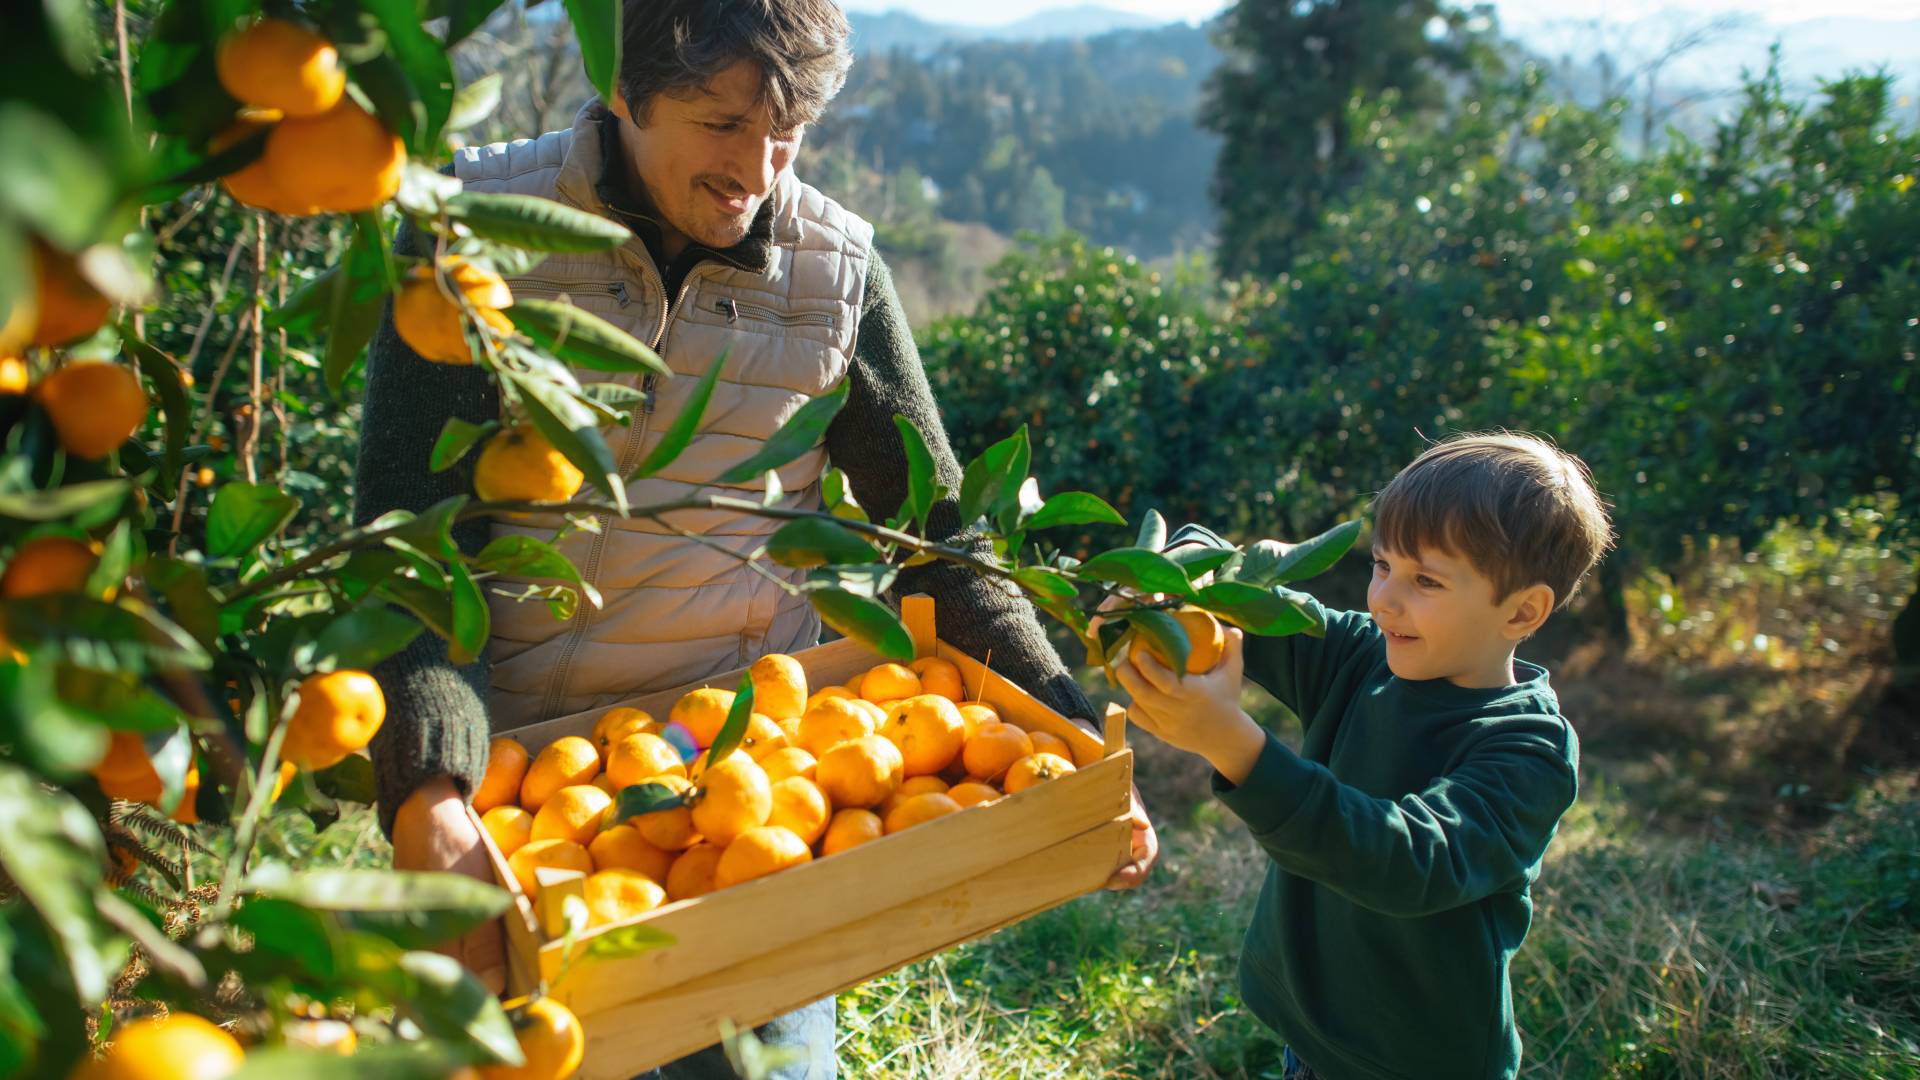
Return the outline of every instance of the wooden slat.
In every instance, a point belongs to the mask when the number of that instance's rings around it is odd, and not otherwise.
[[[980,807],[949,816],[770,877],[664,907],[633,920],[594,931],[598,934],[641,924],[671,935],[677,943],[622,958],[577,962],[554,993],[583,1015],[699,977],[714,969],[778,951],[799,940],[867,918],[919,896],[991,871],[994,867],[1079,834],[1127,813],[1132,756],[1119,755],[1094,767]],[[550,980],[558,974],[566,957],[551,935],[540,954],[540,969]]]
[[[1130,834],[1125,822],[1110,822],[1063,842],[992,869],[981,876],[920,897],[849,926],[811,937],[775,952],[707,973],[665,992],[584,1017],[589,1042],[580,1076],[588,1080],[625,1080],[639,1071],[676,1059],[717,1041],[719,1020],[730,1017],[743,1027],[758,1024],[806,1003],[830,995],[1098,888],[1117,866]],[[794,1000],[790,990],[799,984],[818,988],[806,1000]]]
[[[486,846],[487,861],[493,868],[493,883],[508,891],[509,901],[506,912],[499,917],[507,935],[507,990],[514,995],[530,993],[540,978],[540,934],[533,922],[533,905],[520,890],[520,886],[493,836],[480,821],[480,816],[469,804],[466,815],[480,832],[480,842]]]
[[[925,594],[915,594],[901,599],[901,619],[913,642],[916,659],[935,655],[937,644],[934,600]]]

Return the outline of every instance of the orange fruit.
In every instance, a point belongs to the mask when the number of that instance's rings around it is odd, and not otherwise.
[[[403,142],[350,98],[343,98],[327,111],[310,117],[291,117],[280,122],[269,136],[263,156],[272,181],[290,200],[328,212],[351,213],[379,207],[397,193],[407,157]]]
[[[957,708],[950,700],[936,695],[922,694],[902,700],[893,707],[881,732],[901,750],[906,777],[936,774],[948,766],[962,751],[965,740],[965,726]]]
[[[798,717],[786,719],[776,719],[775,723],[780,729],[786,740],[786,746],[799,749],[800,730],[802,719]]]
[[[881,817],[868,809],[850,808],[836,811],[822,840],[821,855],[829,856],[881,837],[885,834]]]
[[[105,794],[111,798],[150,803],[157,802],[162,794],[161,781],[145,750],[144,739],[135,732],[115,730],[110,733],[108,749],[104,758],[90,771]]]
[[[711,755],[710,748],[697,754],[689,766],[689,776],[696,779],[709,767]],[[728,752],[723,760],[738,758],[746,760],[752,760],[745,750],[736,747]]]
[[[759,765],[744,755],[732,755],[702,773],[692,795],[692,821],[699,833],[717,845],[726,846],[747,830],[766,824],[772,808],[771,786]]]
[[[216,51],[216,71],[221,84],[233,97],[252,108],[276,110],[288,116],[312,116],[329,110],[341,99],[347,81],[337,50],[326,39],[304,27],[279,19],[267,18],[223,36]]]
[[[673,705],[669,715],[669,723],[678,723],[687,728],[699,746],[708,747],[723,728],[736,696],[733,691],[709,687],[704,687],[685,694]]]
[[[607,774],[617,787],[625,787],[659,775],[687,775],[687,769],[678,752],[672,745],[658,735],[642,732],[626,735],[613,746],[607,757]]]
[[[676,901],[688,899],[711,893],[715,888],[715,872],[723,850],[714,844],[702,841],[682,852],[674,861],[668,873],[665,885],[669,899]]]
[[[1033,742],[1026,733],[1017,727],[999,722],[991,722],[980,726],[966,742],[963,752],[963,760],[969,776],[988,781],[998,780],[1014,762],[1035,752]]]
[[[517,798],[530,761],[526,748],[515,739],[502,736],[490,740],[488,762],[482,780],[472,799],[473,808],[483,815],[494,808],[512,804]]]
[[[631,823],[622,823],[603,829],[591,842],[588,849],[597,870],[623,869],[642,874],[658,882],[663,882],[673,861],[673,854],[649,843]]]
[[[821,700],[807,710],[800,723],[800,747],[818,759],[834,747],[850,740],[872,734],[875,726],[872,717],[849,698],[833,697]]]
[[[847,701],[854,707],[866,713],[872,722],[876,734],[887,721],[891,707],[903,699],[882,703],[873,702],[862,698],[851,698]]]
[[[959,710],[966,728],[966,737],[970,739],[976,730],[985,723],[1000,722],[1000,717],[996,709],[979,702],[969,702],[960,705]]]
[[[290,762],[283,761],[280,766],[273,790],[270,796],[270,801],[277,801],[299,770]]]
[[[1001,797],[1001,792],[989,784],[973,781],[968,781],[953,786],[947,794],[964,809],[993,802]]]
[[[1188,605],[1169,613],[1181,625],[1189,640],[1190,649],[1185,670],[1185,674],[1200,675],[1212,670],[1218,663],[1224,652],[1226,640],[1223,627],[1212,614],[1200,608]],[[1134,640],[1138,645],[1165,666],[1172,668],[1173,664],[1154,639],[1144,634],[1138,634]]]
[[[893,809],[905,800],[921,794],[932,793],[944,793],[948,791],[948,784],[938,776],[923,775],[905,779],[895,791],[876,808],[876,812],[884,819]]]
[[[1042,752],[1020,759],[1009,768],[1004,785],[1007,795],[1016,794],[1039,783],[1073,773],[1075,768],[1071,761],[1056,754]]]
[[[755,710],[776,720],[800,717],[809,704],[806,675],[802,664],[792,656],[776,653],[762,656],[748,670],[754,691]]]
[[[221,185],[233,199],[243,204],[287,216],[308,216],[318,212],[318,208],[310,204],[296,201],[278,186],[267,166],[264,151],[247,164],[221,178]],[[243,119],[223,131],[210,140],[209,151],[216,154],[262,131],[270,131],[272,124],[256,119]]]
[[[282,751],[285,758],[304,770],[326,769],[366,746],[385,720],[386,704],[379,683],[367,672],[355,669],[346,669],[308,676],[299,683],[297,707],[288,721]]]
[[[770,782],[775,784],[790,777],[799,777],[814,780],[817,759],[811,753],[797,746],[788,746],[772,752],[758,761]]]
[[[909,667],[920,679],[922,693],[939,695],[957,703],[965,698],[964,684],[959,668],[950,661],[936,657],[923,657],[912,662]]]
[[[948,794],[936,792],[917,795],[903,801],[884,817],[884,831],[889,835],[948,814],[957,812],[963,808]]]
[[[1070,762],[1075,760],[1069,743],[1061,737],[1045,731],[1031,731],[1027,733],[1036,754],[1045,753],[1053,754]]]
[[[107,1052],[84,1075],[90,1080],[219,1080],[239,1070],[244,1063],[244,1049],[229,1033],[198,1015],[175,1011],[166,1017],[139,1020],[115,1027]]]
[[[501,805],[488,810],[481,815],[481,823],[505,857],[510,857],[532,839],[532,831],[535,820],[534,815],[520,807],[512,805]]]
[[[68,255],[36,242],[34,246],[35,256],[37,320],[29,343],[43,347],[59,346],[93,335],[104,323],[111,311],[111,303],[88,283],[78,270],[75,260]]]
[[[81,590],[99,560],[90,544],[64,536],[44,536],[26,542],[19,547],[0,575],[0,597],[14,599]]]
[[[789,829],[776,826],[761,826],[747,830],[725,847],[715,868],[714,887],[721,889],[809,862],[813,856],[807,843]]]
[[[16,355],[0,356],[0,395],[21,395],[27,393],[31,384],[30,372],[24,360]]]
[[[530,898],[537,896],[539,885],[534,871],[543,867],[573,871],[591,875],[595,868],[586,847],[572,841],[561,839],[530,840],[507,859],[509,867],[524,894]]]
[[[786,734],[779,724],[767,716],[757,712],[751,715],[748,728],[739,747],[757,762],[788,745]]]
[[[693,845],[698,835],[688,806],[681,805],[667,809],[657,810],[631,819],[633,826],[647,842],[658,848],[668,851],[680,851]],[[663,785],[683,794],[690,789],[690,782],[684,777],[670,774],[648,778],[643,782]]]
[[[537,813],[547,800],[562,789],[570,786],[590,784],[599,771],[599,756],[592,743],[581,736],[565,736],[548,745],[534,759],[527,769],[520,788],[520,805]]]
[[[816,782],[834,807],[870,807],[879,805],[898,787],[903,777],[904,763],[899,749],[890,741],[877,735],[865,735],[837,745],[820,756],[816,769]]]
[[[859,678],[859,696],[872,702],[886,702],[916,696],[922,692],[920,679],[909,667],[896,663],[883,663],[872,668]]]
[[[590,913],[589,927],[599,926],[626,921],[652,910],[667,901],[665,890],[654,878],[634,870],[614,868],[600,870],[589,876],[584,886],[584,897]]]
[[[831,698],[854,698],[859,696],[845,686],[831,685],[816,691],[807,698],[803,712],[810,710],[821,701]]]
[[[591,784],[605,792],[611,797],[617,797],[621,788],[614,783],[610,776],[603,772],[593,778]]]
[[[404,342],[425,360],[460,365],[472,363],[472,351],[465,333],[465,317],[469,312],[499,336],[513,333],[513,322],[499,310],[512,304],[512,293],[500,275],[452,255],[440,261],[438,274],[426,266],[414,267],[393,302],[394,327]]]
[[[607,710],[597,721],[589,738],[600,752],[604,764],[614,744],[629,735],[647,731],[658,734],[650,729],[655,725],[654,719],[643,710],[627,707],[616,707]]]
[[[811,845],[819,840],[826,830],[831,814],[831,808],[826,798],[815,783],[803,777],[792,776],[771,785],[772,806],[767,824],[788,829],[800,837],[806,844]]]
[[[562,839],[586,846],[598,835],[602,822],[612,805],[612,797],[602,789],[590,783],[564,787],[543,803],[534,817],[531,840]]]
[[[476,461],[474,475],[475,491],[483,501],[514,501],[563,502],[578,491],[584,480],[584,473],[570,461],[530,424],[520,424],[495,434],[489,440]]]
[[[97,459],[112,453],[134,435],[146,418],[149,402],[137,375],[128,367],[105,361],[81,361],[70,363],[43,379],[36,389],[37,399],[56,431],[62,448],[78,458]]]
[[[479,1069],[481,1080],[565,1080],[578,1070],[584,1057],[585,1041],[582,1026],[570,1009],[551,997],[542,997],[530,1002],[523,997],[505,1004],[525,1060],[521,1066],[487,1065]]]

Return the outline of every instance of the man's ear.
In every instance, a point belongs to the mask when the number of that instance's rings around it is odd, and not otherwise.
[[[1510,640],[1520,641],[1529,637],[1542,626],[1554,609],[1555,598],[1553,589],[1542,582],[1516,590],[1503,604],[1506,614],[1502,634]]]

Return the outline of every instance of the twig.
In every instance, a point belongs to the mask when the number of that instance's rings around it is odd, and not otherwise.
[[[212,415],[212,405],[220,383],[224,379],[236,352],[258,310],[257,306],[244,313],[235,328],[235,332],[206,390],[206,403],[193,437],[195,444],[204,441]],[[183,467],[175,500],[169,544],[169,556],[175,554],[182,526],[192,470]],[[196,340],[195,349],[199,347]]]
[[[265,298],[267,240],[265,215],[256,211],[253,215],[256,237],[254,248],[254,284],[252,296],[251,361],[247,407],[237,449],[244,478],[250,485],[258,482],[256,456],[263,417],[262,394],[265,329],[257,314]]]

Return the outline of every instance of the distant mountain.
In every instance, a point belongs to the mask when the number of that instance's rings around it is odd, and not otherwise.
[[[1091,4],[1042,11],[1010,23],[993,26],[978,26],[936,22],[899,9],[875,13],[854,11],[848,14],[854,30],[854,47],[857,53],[883,53],[898,49],[923,56],[948,45],[987,41],[1036,41],[1089,38],[1116,31],[1151,29],[1169,21]]]

